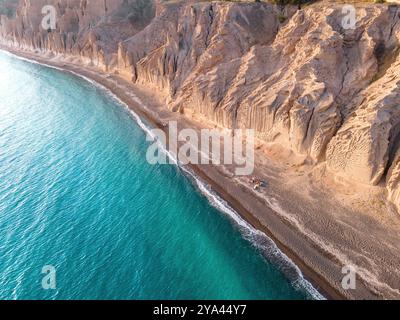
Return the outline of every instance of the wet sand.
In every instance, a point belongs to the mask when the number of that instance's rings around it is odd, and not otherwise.
[[[256,169],[254,175],[268,182],[266,187],[256,191],[246,177],[237,177],[230,166],[199,165],[190,165],[191,170],[204,181],[250,224],[270,237],[277,245],[301,270],[306,278],[326,297],[332,299],[374,299],[389,298],[400,299],[400,216],[385,202],[382,190],[356,185],[337,179],[330,174],[323,165],[317,167],[308,165],[300,158],[274,145],[265,146],[260,144],[256,153]],[[117,75],[105,73],[96,68],[73,63],[61,57],[48,58],[25,51],[2,48],[19,56],[80,74],[102,85],[111,91],[139,115],[161,129],[166,130],[163,124],[171,120],[177,120],[180,128],[199,128],[211,126],[203,119],[192,119],[186,116],[171,112],[165,108],[159,96],[147,88],[133,84]],[[358,271],[355,291],[342,289],[342,268],[346,265],[354,265]]]

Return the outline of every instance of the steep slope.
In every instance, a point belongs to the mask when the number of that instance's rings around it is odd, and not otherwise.
[[[144,0],[34,0],[19,1],[15,17],[11,18],[2,15],[0,33],[2,38],[7,40],[7,44],[58,54],[70,54],[81,57],[86,61],[102,67],[106,67],[111,64],[116,63],[118,44],[123,40],[130,37],[144,28],[154,16],[155,8],[154,3]],[[42,9],[46,5],[53,5],[57,11],[57,29],[53,31],[43,30],[41,23],[43,18]]]
[[[277,8],[264,4],[199,3],[192,5],[176,5],[167,7],[146,30],[123,42],[120,49],[121,67],[131,72],[133,81],[162,88],[169,93],[169,106],[176,111],[197,113],[222,126],[232,128],[256,128],[259,137],[267,141],[280,141],[299,153],[308,154],[315,162],[326,158],[326,147],[342,124],[358,106],[350,105],[351,101],[363,90],[367,92],[375,87],[370,85],[379,70],[378,46],[384,53],[398,45],[398,7],[368,6],[358,8],[360,20],[355,30],[346,31],[341,28],[341,7],[311,7],[295,13],[285,25],[279,25]],[[336,165],[346,153],[334,151],[334,141],[328,156],[332,170],[340,171]],[[361,173],[359,179],[368,183],[376,180],[367,178]],[[379,86],[382,79],[373,85]]]

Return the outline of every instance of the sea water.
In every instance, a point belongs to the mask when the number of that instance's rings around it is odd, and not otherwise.
[[[239,218],[224,212],[223,205],[207,187],[175,165],[151,165],[146,162],[146,152],[149,145],[145,133],[125,107],[102,89],[74,75],[17,59],[0,52],[0,299],[303,299],[311,296],[301,284],[305,281],[291,263],[277,249],[273,244],[266,247],[256,242],[253,231]],[[265,253],[271,250],[290,265],[283,266],[271,261]],[[45,287],[48,267],[54,270],[54,289]],[[295,278],[288,277],[287,268],[294,268]]]

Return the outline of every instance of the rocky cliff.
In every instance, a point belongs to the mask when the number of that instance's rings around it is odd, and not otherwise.
[[[72,55],[111,72],[117,72],[135,82],[153,87],[164,95],[166,104],[171,110],[185,114],[195,114],[226,128],[254,128],[260,140],[277,142],[306,157],[313,163],[325,162],[332,172],[354,181],[371,185],[386,184],[389,198],[400,208],[400,85],[399,73],[400,7],[396,5],[356,4],[357,22],[355,29],[344,29],[342,25],[343,16],[341,4],[316,3],[300,10],[296,7],[279,7],[265,3],[201,2],[193,1],[155,2],[144,0],[20,0],[14,17],[2,16],[0,29],[1,43],[46,52]],[[46,4],[53,4],[57,9],[57,30],[51,32],[40,28],[41,8]]]
[[[33,49],[37,51],[72,55],[82,58],[82,60],[105,68],[110,65],[116,64],[117,52],[119,43],[132,36],[144,28],[153,18],[155,14],[155,6],[151,1],[143,0],[7,0],[5,1],[17,3],[16,13],[14,17],[1,16],[0,34],[4,42],[10,45]],[[42,21],[45,15],[41,11],[45,5],[52,5],[56,10],[56,30],[43,30]]]

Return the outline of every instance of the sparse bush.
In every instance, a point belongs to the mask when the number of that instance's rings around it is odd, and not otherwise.
[[[278,20],[280,23],[284,23],[286,21],[287,17],[281,14],[278,15]]]
[[[15,16],[14,15],[19,2],[19,0],[0,0],[0,15],[5,15],[9,17]]]

